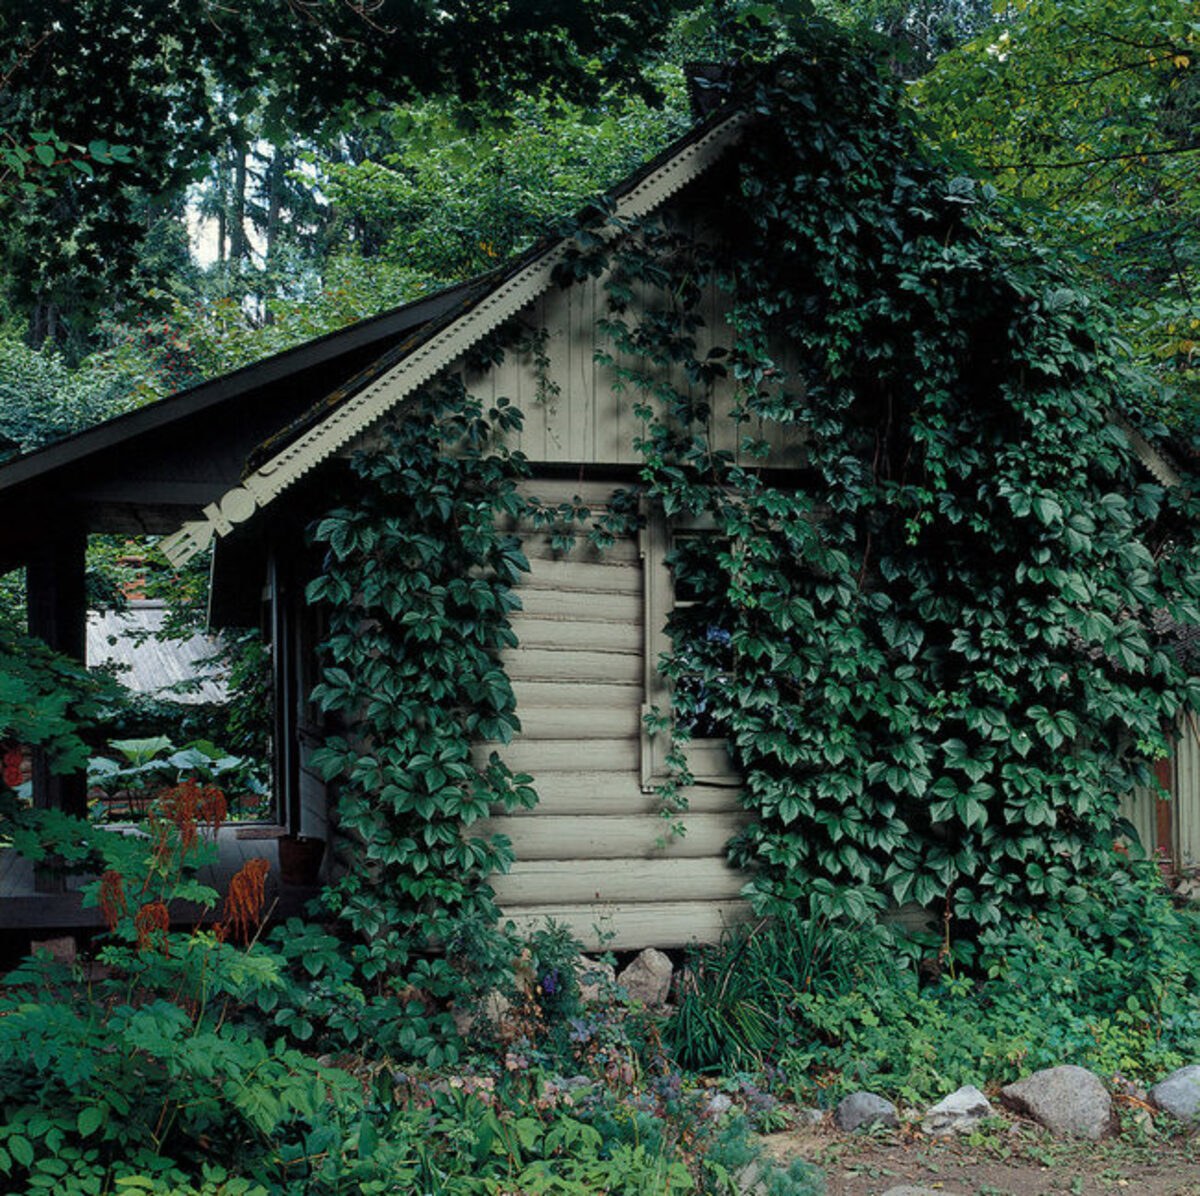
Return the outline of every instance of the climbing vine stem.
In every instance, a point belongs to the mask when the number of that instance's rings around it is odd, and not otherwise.
[[[354,500],[332,510],[315,526],[315,541],[327,549],[324,570],[308,587],[308,600],[327,609],[326,667],[314,694],[334,728],[312,762],[334,786],[338,834],[354,844],[354,861],[325,892],[331,907],[367,942],[367,973],[388,974],[417,1002],[461,995],[495,980],[496,968],[481,967],[481,953],[499,968],[506,952],[487,876],[509,867],[512,849],[504,836],[472,834],[472,828],[496,808],[507,811],[535,803],[530,776],[512,773],[495,750],[519,729],[512,687],[497,661],[500,650],[516,642],[507,615],[518,603],[512,588],[528,565],[516,536],[502,531],[500,522],[520,509],[515,480],[525,471],[521,457],[504,449],[504,436],[520,427],[520,413],[504,399],[488,410],[454,379],[422,394],[351,463]],[[471,945],[471,970],[463,969],[460,949]],[[480,945],[492,937],[491,955]]]

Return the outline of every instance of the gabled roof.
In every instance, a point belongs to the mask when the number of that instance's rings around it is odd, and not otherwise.
[[[489,273],[304,344],[0,465],[0,571],[23,561],[56,525],[83,524],[88,531],[169,533],[161,548],[178,565],[254,516],[553,284],[556,267],[570,254],[572,239],[563,236],[542,240],[521,257]],[[730,105],[712,115],[610,191],[598,234],[611,238],[706,171],[740,136],[751,115]],[[1178,484],[1179,473],[1136,430],[1114,417],[1140,461],[1164,486]]]
[[[5,462],[0,470],[0,494],[13,487],[86,458],[103,449],[245,396],[249,391],[361,348],[389,341],[444,314],[462,294],[478,287],[479,279],[473,279],[293,347],[160,400],[122,414]]]
[[[160,544],[168,559],[178,566],[250,518],[316,466],[327,460],[458,357],[551,286],[556,268],[567,258],[574,242],[569,235],[540,242],[515,262],[479,279],[452,309],[411,332],[377,362],[331,394],[314,409],[263,446],[240,483],[204,509],[202,519],[190,521]],[[749,118],[747,112],[724,110],[694,129],[609,193],[611,209],[598,235],[615,237],[626,223],[652,211],[714,163],[737,138]]]

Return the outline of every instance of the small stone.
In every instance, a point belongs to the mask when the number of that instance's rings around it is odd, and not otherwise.
[[[670,989],[673,972],[673,967],[669,958],[654,948],[647,948],[639,953],[617,977],[617,983],[625,989],[631,999],[641,1002],[649,1008],[658,1008],[664,1004]]]
[[[32,953],[47,952],[55,962],[68,965],[76,963],[77,953],[77,944],[74,936],[60,936],[41,940],[32,940],[31,945]]]
[[[766,1196],[768,1190],[763,1169],[757,1161],[751,1161],[733,1176],[733,1182],[740,1196]]]
[[[1026,1113],[1055,1134],[1098,1140],[1110,1132],[1114,1123],[1111,1098],[1099,1079],[1087,1069],[1070,1064],[1041,1070],[1004,1088],[1000,1094],[1004,1102],[1019,1112]]]
[[[511,1009],[511,1003],[507,997],[498,990],[493,989],[486,994],[481,1003],[481,1012],[486,1021],[493,1026],[498,1026],[504,1019]]]
[[[834,1121],[838,1128],[846,1133],[878,1126],[893,1128],[898,1126],[897,1110],[893,1103],[874,1093],[860,1091],[843,1098],[834,1111]]]
[[[1151,1088],[1148,1094],[1149,1101],[1156,1107],[1181,1120],[1191,1121],[1200,1116],[1200,1065],[1188,1065],[1173,1072]]]
[[[928,1110],[922,1119],[921,1128],[924,1133],[934,1135],[969,1132],[979,1120],[992,1115],[992,1107],[984,1094],[973,1085],[965,1085],[946,1097]]]
[[[484,995],[477,1004],[463,1008],[458,1006],[452,1009],[451,1014],[456,1030],[460,1037],[466,1037],[471,1033],[485,1027],[496,1028],[501,1024],[511,1008],[511,1002],[498,989],[493,989]]]
[[[711,1094],[706,1103],[705,1115],[716,1118],[729,1111],[732,1106],[732,1100],[728,1094],[719,1092]]]
[[[797,1127],[815,1127],[823,1123],[825,1119],[825,1113],[822,1109],[804,1107],[796,1110],[794,1119]]]
[[[582,955],[576,962],[575,966],[580,998],[584,1003],[594,1003],[609,997],[616,984],[616,972],[612,964],[592,959]]]
[[[934,1189],[922,1186],[902,1185],[887,1190],[882,1196],[960,1196],[960,1194],[943,1189]]]
[[[1200,879],[1195,876],[1189,876],[1179,881],[1174,890],[1175,896],[1181,900],[1191,903],[1200,902]]]

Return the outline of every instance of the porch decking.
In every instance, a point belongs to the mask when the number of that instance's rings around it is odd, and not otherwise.
[[[35,889],[33,864],[10,849],[0,849],[0,930],[55,928],[69,929],[98,927],[104,923],[98,909],[82,907],[80,890],[93,878],[85,876],[67,877],[66,892],[39,892]],[[267,910],[274,906],[272,917],[276,919],[300,912],[306,902],[316,894],[316,887],[283,885],[280,878],[277,836],[283,833],[280,828],[259,826],[226,826],[218,832],[218,861],[198,871],[198,879],[214,888],[223,898],[230,879],[251,858],[265,858],[270,866],[265,887]],[[199,913],[198,907],[181,901],[173,912],[180,921],[188,921]],[[219,916],[220,904],[214,912]]]

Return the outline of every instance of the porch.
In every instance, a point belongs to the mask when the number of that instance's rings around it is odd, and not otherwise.
[[[63,892],[37,891],[33,864],[9,847],[0,849],[0,930],[62,929],[66,930],[96,928],[104,924],[98,908],[81,905],[82,890],[94,876],[67,876]],[[216,889],[222,900],[232,877],[249,859],[264,858],[268,861],[265,908],[273,921],[302,913],[305,904],[320,891],[317,884],[284,884],[281,878],[278,841],[285,833],[283,827],[263,825],[221,827],[217,835],[218,860],[198,871],[198,879]],[[173,904],[172,917],[179,922],[195,921],[201,914],[200,906],[181,901]],[[220,917],[220,902],[210,917]]]

